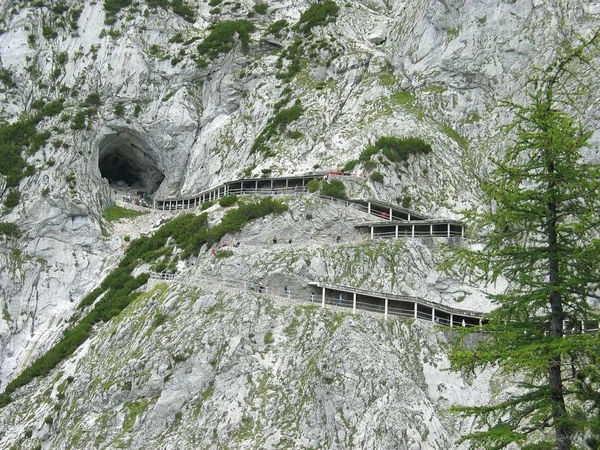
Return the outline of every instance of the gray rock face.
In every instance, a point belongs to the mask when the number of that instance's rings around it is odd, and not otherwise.
[[[25,114],[34,114],[34,102],[65,98],[65,109],[59,116],[42,119],[37,129],[51,133],[48,143],[35,153],[24,155],[36,172],[20,181],[21,203],[0,220],[19,224],[26,234],[20,241],[4,240],[0,246],[0,389],[60,336],[77,304],[117,263],[124,250],[124,237],[149,232],[162,213],[134,223],[110,226],[101,218],[105,208],[115,202],[115,187],[152,192],[158,197],[189,195],[226,180],[250,176],[290,174],[341,167],[381,136],[418,137],[432,144],[432,154],[411,157],[402,165],[374,157],[371,168],[358,164],[346,186],[352,196],[381,198],[438,216],[452,216],[454,209],[477,202],[478,184],[490,167],[490,158],[501,152],[508,139],[500,127],[511,119],[497,101],[506,98],[524,101],[523,82],[535,67],[547,63],[565,38],[597,28],[600,18],[598,6],[583,0],[454,1],[402,0],[340,2],[337,21],[312,29],[312,36],[303,36],[288,27],[276,36],[266,29],[278,19],[293,25],[312,2],[304,0],[270,1],[267,14],[250,17],[256,27],[246,52],[237,37],[232,49],[203,64],[196,48],[217,20],[247,19],[256,2],[246,0],[222,6],[219,14],[205,2],[187,1],[197,14],[194,24],[168,10],[148,7],[145,2],[119,13],[114,25],[105,24],[104,2],[68,3],[69,11],[56,13],[57,2],[35,8],[16,0],[0,2],[0,66],[15,84],[0,82],[0,121],[12,122]],[[202,253],[196,268],[188,268],[191,277],[205,271],[214,275],[288,283],[304,295],[308,278],[411,294],[459,306],[485,307],[482,292],[436,272],[437,251],[432,242],[410,242],[360,247],[350,221],[358,218],[338,208],[311,207],[300,202],[281,218],[257,221],[239,235],[244,244],[235,257],[215,263]],[[305,411],[288,436],[282,421],[261,445],[274,447],[287,440],[305,446],[381,445],[338,396],[329,406],[310,403],[318,412]],[[400,411],[389,409],[401,391],[425,392],[412,375],[403,387],[400,380],[370,419],[386,437],[381,444],[403,448],[391,435],[399,432],[407,448],[444,448],[453,434],[433,420],[430,440],[415,423],[435,409],[422,396],[406,429],[389,428],[381,410],[400,418]],[[122,405],[139,398],[115,387],[90,401],[95,407],[78,426],[88,431],[98,421],[119,427],[136,430],[135,446],[142,446],[142,427],[168,437],[172,448],[179,437],[173,417],[155,428]],[[252,152],[253,145],[278,108],[288,108],[300,99],[304,113],[267,141],[268,152]],[[255,430],[255,411],[242,409],[225,421],[211,405],[218,443],[233,429]],[[170,363],[164,361],[148,374],[148,398],[162,399],[176,415],[178,393],[167,395],[160,380]],[[287,84],[276,75],[291,64],[276,49],[290,47],[297,36],[304,42],[301,71]],[[194,373],[179,373],[178,383],[207,386],[210,370],[196,379]],[[37,432],[46,449],[58,444],[46,423]],[[268,246],[274,235],[293,239],[290,248]],[[595,130],[598,107],[581,104]],[[359,338],[349,333],[335,349],[354,345]],[[210,436],[189,429],[190,435],[205,443]],[[241,392],[249,392],[254,382],[239,380]],[[308,430],[318,422],[332,424],[327,430]],[[347,237],[340,247],[330,245],[335,235]],[[369,180],[373,170],[383,174],[383,183]],[[147,347],[139,352],[125,361],[134,366]],[[99,104],[87,104],[89,94],[98,94]],[[299,360],[289,368],[296,375],[303,364]],[[6,183],[0,179],[1,199],[7,194]],[[18,436],[9,433],[4,442],[16,442]],[[78,126],[75,119],[84,112],[88,114]],[[251,346],[242,353],[251,361]],[[598,159],[597,151],[590,150],[590,159]],[[236,443],[245,442],[245,430]]]
[[[429,449],[450,448],[455,424],[442,410],[449,405],[467,401],[474,391],[457,375],[444,370],[448,364],[443,348],[447,338],[430,324],[379,320],[323,310],[313,305],[275,301],[264,296],[238,295],[209,288],[168,287],[159,283],[115,321],[113,326],[104,327],[57,375],[35,387],[37,393],[10,404],[0,416],[5,433],[0,442],[3,447],[13,441],[40,443],[43,448],[154,448],[177,449],[212,448],[318,448]],[[167,316],[159,325],[158,314]],[[21,438],[28,429],[32,437]]]

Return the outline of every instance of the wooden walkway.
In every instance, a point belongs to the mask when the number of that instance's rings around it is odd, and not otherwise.
[[[466,226],[460,221],[449,219],[436,219],[418,212],[386,202],[372,199],[348,199],[344,200],[330,197],[320,196],[330,201],[342,202],[348,207],[352,207],[376,217],[378,221],[366,222],[355,225],[358,230],[369,235],[371,239],[382,239],[432,237],[453,237],[464,238]],[[309,174],[292,176],[265,178],[253,178],[230,181],[205,190],[188,197],[155,199],[152,205],[152,209],[170,211],[194,209],[205,203],[217,200],[225,196],[234,195],[297,196],[307,194],[306,186],[309,182],[316,179],[323,179],[329,176],[327,172],[318,172]],[[131,203],[130,199],[123,198]]]
[[[324,308],[328,306],[343,308],[349,310],[354,314],[361,311],[382,315],[385,320],[391,317],[403,317],[430,321],[440,325],[452,327],[462,327],[481,326],[485,313],[454,308],[421,298],[381,292],[347,286],[314,282],[307,283],[314,288],[312,294],[299,296],[293,292],[283,289],[279,286],[269,286],[246,280],[223,279],[204,277],[187,277],[180,274],[150,272],[150,279],[175,282],[190,285],[207,284],[218,287],[244,292],[254,292],[286,299],[318,304]]]

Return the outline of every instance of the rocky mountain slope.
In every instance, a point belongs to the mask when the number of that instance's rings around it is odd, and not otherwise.
[[[399,162],[380,154],[361,160],[351,170],[363,180],[347,187],[354,196],[383,198],[436,216],[453,216],[452,209],[477,202],[477,183],[507,140],[500,126],[511,119],[497,101],[507,98],[523,99],[527,75],[550,60],[561,42],[599,26],[600,6],[591,1],[485,0],[430,1],[368,0],[338,3],[323,17],[317,13],[332,2],[286,1],[130,1],[78,2],[5,0],[0,7],[0,147],[17,136],[27,136],[17,158],[1,166],[2,224],[16,224],[22,233],[0,233],[0,389],[60,337],[79,301],[117,264],[127,245],[123,238],[149,232],[164,213],[155,213],[130,224],[108,225],[102,214],[121,192],[146,191],[157,197],[188,195],[224,181],[243,177],[300,173],[342,167],[382,136],[417,137],[430,144],[433,151]],[[370,448],[375,439],[385,448],[449,448],[457,429],[439,414],[450,400],[439,401],[437,380],[425,382],[425,352],[444,353],[441,333],[422,324],[384,324],[364,318],[338,317],[303,306],[297,312],[275,305],[271,318],[243,319],[242,308],[248,302],[257,313],[266,307],[259,299],[203,286],[198,308],[209,308],[226,297],[235,312],[217,311],[214,324],[204,315],[195,322],[182,309],[168,326],[147,323],[129,339],[128,323],[141,316],[192,298],[186,290],[160,288],[118,322],[98,329],[100,335],[113,327],[113,342],[126,342],[119,360],[99,335],[53,380],[44,380],[21,401],[0,413],[8,428],[1,445],[28,445],[23,436],[30,433],[45,448],[57,448],[78,438],[66,428],[80,428],[80,448],[92,437],[104,446],[140,447],[152,428],[152,448],[171,448],[199,416],[217,430],[216,447],[284,446],[311,448]],[[436,301],[485,307],[478,289],[436,273],[436,248],[417,242],[360,244],[347,211],[300,201],[285,215],[251,224],[239,237],[244,245],[232,257],[215,262],[203,251],[185,270],[235,278],[261,277],[306,293],[306,281],[320,279],[422,296]],[[164,381],[173,349],[160,350],[143,341],[142,336],[170,332],[169,342],[183,342],[183,330],[192,328],[200,340],[214,340],[203,329],[218,329],[223,340],[236,339],[243,352],[230,360],[235,370],[202,364],[214,343],[190,348],[186,361],[177,362],[178,381]],[[293,392],[288,404],[279,390],[273,395],[282,405],[299,403],[302,393],[293,381],[304,372],[314,387],[301,411],[274,411],[264,383],[262,396],[250,393],[262,374],[257,365],[276,363],[297,376],[273,372],[273,383]],[[333,358],[333,353],[356,351],[380,367],[376,383],[347,394],[358,404],[344,405],[341,396],[324,399],[331,384],[345,392],[352,385],[336,375],[362,380],[364,364]],[[416,393],[405,404],[419,418],[381,429],[374,440],[372,427],[360,428],[357,418],[401,414],[397,396],[409,388]],[[333,343],[322,349],[335,367],[324,382],[308,364],[318,336],[327,336]],[[113,359],[138,368],[116,378],[90,369]],[[226,421],[216,419],[234,386],[239,386],[240,408]],[[284,332],[296,316],[312,343],[301,353],[302,335]],[[194,415],[193,405],[212,379],[216,395]],[[389,372],[408,365],[405,356],[419,367],[380,387]],[[267,321],[274,326],[275,341],[267,345],[249,329],[268,330]],[[273,248],[268,244],[276,233],[294,238],[290,248]],[[454,398],[466,401],[464,382],[450,374]],[[190,438],[189,448],[207,447],[211,437],[203,432]],[[88,390],[93,376],[115,381],[103,391]],[[27,406],[42,402],[61,413],[32,412]],[[133,379],[146,372],[158,380],[148,388]],[[60,399],[54,387],[71,375],[73,380]],[[429,351],[398,352],[413,340]],[[245,319],[246,327],[229,336],[225,330]],[[429,413],[430,435],[416,425]],[[349,236],[343,246],[332,246],[334,236]],[[367,396],[380,399],[372,411]],[[254,374],[236,385],[231,379]],[[87,415],[79,426],[68,421]],[[151,350],[157,359],[140,359]],[[47,415],[57,424],[39,423]],[[9,128],[32,120],[30,127]],[[104,431],[89,431],[104,422]],[[176,403],[165,397],[171,389]],[[239,439],[229,440],[241,428]]]

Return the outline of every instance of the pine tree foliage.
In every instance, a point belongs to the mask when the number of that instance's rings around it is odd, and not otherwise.
[[[465,220],[470,224],[475,245],[451,250],[445,267],[457,266],[472,276],[491,283],[503,277],[509,285],[503,293],[489,296],[497,305],[482,330],[464,330],[465,334],[476,332],[483,335],[476,347],[464,345],[465,340],[459,340],[452,352],[451,361],[455,370],[470,370],[495,365],[519,382],[515,393],[507,393],[496,403],[488,406],[455,408],[466,415],[475,415],[477,430],[463,437],[473,448],[501,449],[514,442],[524,449],[550,449],[599,448],[600,426],[600,340],[598,330],[600,281],[600,166],[586,161],[582,154],[588,148],[592,132],[576,120],[578,89],[585,86],[580,75],[593,67],[600,39],[598,32],[589,39],[562,52],[553,64],[529,83],[530,94],[526,104],[509,104],[516,118],[509,131],[514,137],[514,143],[495,166],[483,188],[484,203],[490,206],[465,213]]]

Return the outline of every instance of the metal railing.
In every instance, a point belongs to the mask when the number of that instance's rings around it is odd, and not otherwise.
[[[237,292],[252,292],[282,299],[313,303],[323,305],[323,296],[313,294],[298,296],[293,291],[277,286],[268,286],[261,283],[249,280],[229,279],[201,276],[184,276],[178,273],[158,272],[149,272],[151,280],[175,282],[188,285],[207,284],[223,289],[227,289]],[[416,311],[412,309],[393,307],[388,305],[387,315],[392,316],[421,319],[432,322],[432,314],[421,311]],[[356,300],[356,310],[385,315],[385,305],[384,305]],[[349,309],[353,309],[354,305],[353,299],[326,296],[324,300],[325,305]],[[426,301],[417,297],[401,296],[391,296],[385,293],[385,297],[391,299],[391,297],[415,300],[435,305],[436,309],[442,311],[443,305]],[[436,317],[435,323],[444,325],[451,326],[450,320],[442,317]],[[371,296],[383,294],[356,288],[356,292],[369,292]],[[468,311],[464,311],[470,315],[479,313]],[[474,326],[472,323],[466,326]]]

